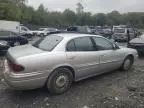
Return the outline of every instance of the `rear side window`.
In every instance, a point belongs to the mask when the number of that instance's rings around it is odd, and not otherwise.
[[[95,51],[95,48],[93,43],[89,37],[82,37],[74,39],[67,44],[67,51]]]

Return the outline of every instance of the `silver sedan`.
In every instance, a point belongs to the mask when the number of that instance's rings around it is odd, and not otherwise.
[[[51,93],[59,94],[64,92],[69,89],[73,81],[78,81],[86,78],[91,77],[105,73],[117,69],[129,70],[132,66],[135,60],[137,59],[138,55],[136,50],[128,48],[121,48],[117,45],[109,40],[105,38],[100,36],[87,34],[62,33],[60,34],[56,34],[52,35],[42,38],[34,43],[33,45],[29,45],[17,46],[9,49],[7,54],[5,64],[5,70],[3,76],[2,82],[10,87],[14,89],[23,90],[40,88],[41,87],[46,86]]]

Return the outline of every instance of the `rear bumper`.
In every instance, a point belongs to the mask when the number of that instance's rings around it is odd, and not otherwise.
[[[33,79],[25,80],[20,79],[18,82],[18,80],[16,81],[7,79],[5,74],[4,76],[1,80],[2,83],[6,86],[12,88],[10,89],[21,90],[26,90],[40,88],[44,86],[46,79],[47,78],[43,78],[35,79],[37,78]]]
[[[44,76],[43,78],[42,74],[38,73],[40,72],[26,73],[28,74],[24,73],[20,74],[16,74],[12,72],[11,73],[8,67],[5,67],[5,70],[2,75],[2,79],[1,82],[5,85],[11,88],[11,89],[20,90],[26,90],[39,88],[43,87],[47,79],[47,76]]]

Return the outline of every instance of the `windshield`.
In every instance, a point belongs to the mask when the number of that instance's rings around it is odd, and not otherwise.
[[[125,29],[114,29],[114,32],[117,33],[125,33]]]
[[[44,38],[42,38],[34,43],[33,46],[46,51],[51,51],[62,41],[63,37],[59,36],[51,35],[52,36],[48,36]]]

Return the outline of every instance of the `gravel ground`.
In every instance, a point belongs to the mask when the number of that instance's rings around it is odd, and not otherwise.
[[[135,64],[133,68],[129,71],[127,72],[119,71],[115,71],[99,76],[91,78],[75,83],[74,83],[69,91],[63,94],[55,96],[50,94],[45,88],[27,91],[15,91],[1,84],[0,85],[0,108],[144,108],[144,84],[143,86],[144,80],[144,58],[140,58]]]

